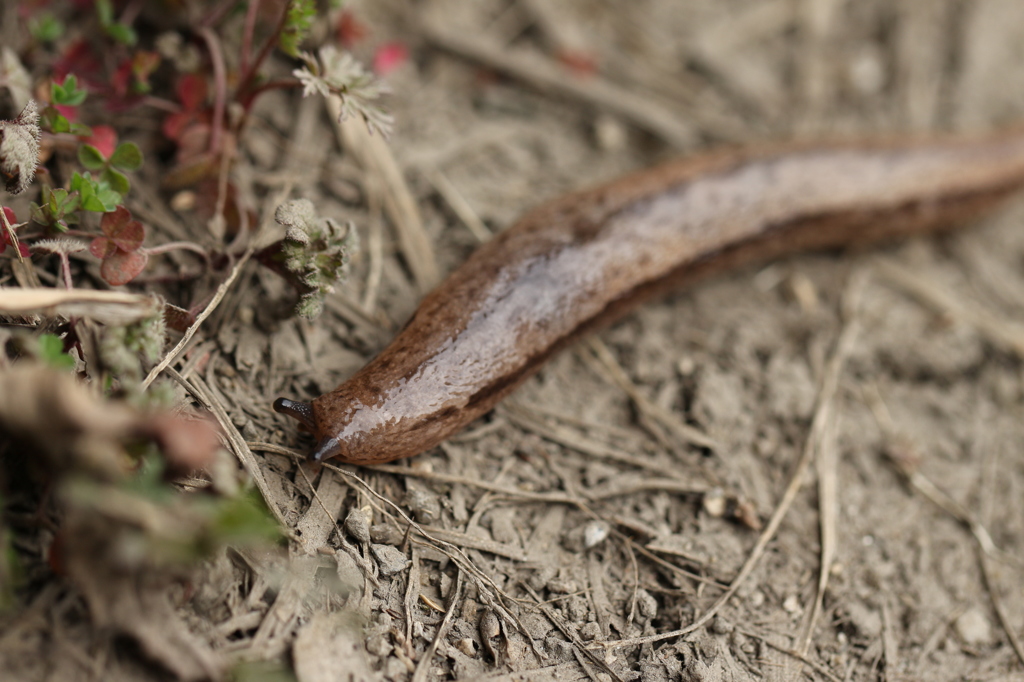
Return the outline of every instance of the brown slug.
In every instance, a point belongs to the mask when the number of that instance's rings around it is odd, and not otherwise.
[[[273,409],[299,419],[318,439],[313,460],[336,458],[354,464],[381,463],[420,453],[447,438],[490,409],[540,367],[552,355],[584,334],[621,316],[639,302],[712,273],[798,251],[858,245],[956,225],[982,213],[1024,185],[1024,131],[969,138],[794,145],[715,152],[637,172],[591,190],[574,193],[541,206],[481,248],[424,299],[405,329],[373,361],[336,389],[307,403],[278,398]]]

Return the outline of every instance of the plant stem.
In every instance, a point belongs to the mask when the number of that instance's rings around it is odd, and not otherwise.
[[[239,95],[245,93],[252,85],[256,78],[257,73],[260,67],[276,44],[287,19],[289,2],[285,2],[281,15],[275,28],[270,37],[261,49],[255,60],[249,65],[247,70],[243,74],[240,79],[240,84],[236,91]]]
[[[198,23],[198,28],[211,27],[216,24],[234,8],[239,0],[224,0],[219,6],[210,11],[211,12]]]
[[[197,254],[202,258],[208,267],[210,263],[210,259],[207,251],[198,245],[192,242],[182,241],[170,242],[150,248],[140,247],[138,251],[149,256],[157,255],[178,249],[190,251]]]
[[[70,267],[70,260],[68,254],[63,252],[58,252],[58,254],[61,265],[62,276],[64,281],[65,288],[69,290],[74,289]]]
[[[212,120],[209,147],[210,152],[215,155],[220,152],[221,139],[224,122],[224,116],[227,94],[226,70],[219,41],[211,29],[207,27],[203,27],[198,30],[200,35],[204,40],[210,53],[214,73],[215,89],[214,108]]]
[[[248,68],[251,55],[252,43],[254,36],[255,26],[260,0],[251,0],[247,9],[245,20],[245,24],[242,37],[242,43],[239,67],[241,72],[246,72]]]
[[[297,80],[289,80],[281,79],[274,81],[270,81],[255,88],[247,94],[242,102],[243,106],[247,111],[250,106],[252,101],[259,95],[267,91],[275,89],[285,89],[298,88],[303,85]]]

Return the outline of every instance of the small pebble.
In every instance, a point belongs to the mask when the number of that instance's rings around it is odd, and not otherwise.
[[[345,530],[352,538],[361,543],[369,542],[371,537],[369,523],[369,518],[366,509],[358,509],[353,507],[349,511],[343,525]]]
[[[394,647],[387,641],[387,636],[380,634],[367,637],[366,644],[366,648],[369,653],[378,657],[384,657],[389,655]]]
[[[456,648],[462,653],[468,657],[476,657],[476,649],[474,641],[470,637],[465,637],[457,640],[455,644]]]
[[[578,591],[578,586],[574,581],[560,578],[553,578],[548,581],[546,587],[551,593],[558,594],[571,594]]]
[[[544,645],[547,652],[556,662],[564,662],[574,660],[573,647],[572,643],[561,638],[560,636],[552,635],[547,638]]]
[[[437,496],[426,492],[426,491],[413,489],[407,492],[403,499],[403,503],[413,514],[416,520],[420,523],[428,524],[431,523],[440,517],[441,506]]]
[[[637,604],[638,610],[641,616],[647,619],[652,619],[657,616],[658,608],[658,602],[649,592],[640,588],[637,592]]]
[[[703,498],[703,507],[705,512],[710,516],[714,518],[719,518],[723,516],[726,510],[727,502],[724,492],[721,488],[716,487],[708,491]]]
[[[590,549],[596,546],[605,540],[608,536],[610,532],[610,527],[606,522],[598,520],[593,520],[584,525],[584,544],[585,548]]]
[[[716,616],[712,622],[711,626],[711,630],[714,634],[723,635],[731,634],[735,628],[733,624],[720,616]]]
[[[983,611],[977,608],[970,608],[957,618],[955,625],[955,629],[962,642],[969,646],[978,646],[990,643],[992,636],[992,629],[990,621]]]
[[[397,528],[388,524],[378,524],[370,527],[370,537],[373,543],[380,544],[397,545],[403,542],[405,535]]]
[[[574,622],[586,621],[590,614],[590,612],[588,600],[580,596],[573,596],[568,599],[566,603],[566,612],[570,620]]]
[[[628,135],[626,127],[619,119],[607,114],[598,115],[594,123],[594,135],[599,148],[604,151],[617,151],[622,149],[628,144]]]
[[[883,627],[881,614],[858,601],[852,601],[844,606],[845,615],[856,631],[858,636],[868,639],[874,639],[881,635]]]
[[[385,576],[389,576],[400,572],[407,568],[411,562],[407,556],[393,546],[380,544],[371,544],[371,550],[378,563],[381,574]]]
[[[570,530],[564,537],[562,544],[568,551],[579,553],[592,548],[602,542],[610,532],[610,528],[605,522],[594,520]]]

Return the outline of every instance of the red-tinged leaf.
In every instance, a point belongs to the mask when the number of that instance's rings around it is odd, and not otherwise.
[[[115,95],[122,98],[128,93],[130,85],[133,79],[132,63],[131,59],[124,59],[118,66],[110,80],[110,84]]]
[[[81,140],[92,145],[102,154],[105,159],[109,159],[114,152],[117,146],[117,133],[113,127],[105,125],[92,126],[92,134],[87,138]]]
[[[404,44],[398,43],[387,43],[379,48],[374,55],[373,64],[373,68],[376,73],[383,76],[403,65],[408,59],[408,49]]]
[[[110,237],[116,236],[131,220],[131,213],[125,206],[118,206],[114,211],[104,214],[101,221],[101,228],[104,234]]]
[[[132,56],[132,71],[137,84],[148,87],[149,85],[149,79],[151,75],[161,63],[161,58],[159,54],[155,52],[144,50],[139,50]]]
[[[116,253],[117,247],[115,243],[106,237],[98,237],[93,239],[89,246],[89,250],[92,255],[100,259],[104,259],[108,258]]]
[[[126,284],[136,277],[145,267],[148,261],[148,255],[137,251],[129,252],[117,250],[115,254],[104,259],[100,268],[101,277],[108,283],[114,286]]]
[[[71,122],[77,120],[78,106],[62,105],[52,105],[55,110],[65,118],[67,122]]]
[[[340,42],[347,48],[350,48],[367,36],[368,32],[367,28],[360,22],[356,19],[352,13],[348,11],[343,11],[336,25],[336,33]]]
[[[162,132],[166,138],[173,141],[177,141],[185,128],[192,119],[193,114],[189,111],[183,110],[168,115],[164,120],[161,128]]]
[[[177,88],[178,99],[182,106],[187,111],[197,111],[204,105],[207,98],[207,81],[202,77],[195,74],[187,74],[178,81]]]
[[[83,39],[69,45],[52,67],[53,76],[58,82],[62,82],[69,73],[74,72],[84,82],[95,85],[101,70],[101,65],[87,40]]]
[[[119,249],[125,252],[134,252],[140,248],[146,235],[143,225],[138,221],[132,220],[130,211],[123,206],[118,206],[113,212],[105,213],[101,222],[101,228],[105,235],[113,241]]]
[[[141,247],[145,237],[145,227],[138,221],[133,220],[127,224],[121,232],[114,240],[119,249],[128,252],[136,251]]]
[[[13,241],[6,228],[0,227],[0,254],[5,253],[7,246],[13,246]],[[15,212],[10,207],[4,206],[3,209],[5,216],[12,228],[17,224]],[[18,241],[18,249],[22,257],[28,258],[30,254],[28,246],[25,243]]]

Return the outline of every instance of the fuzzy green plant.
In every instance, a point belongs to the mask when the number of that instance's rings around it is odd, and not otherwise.
[[[300,291],[300,299],[296,308],[296,313],[307,319],[314,319],[322,313],[324,297],[334,291],[334,286],[346,279],[351,253],[358,248],[358,236],[351,222],[340,223],[333,219],[320,217],[311,201],[304,198],[283,203],[275,212],[275,220],[287,229],[284,239],[270,246],[258,255],[259,260],[289,280]]]
[[[0,172],[5,180],[6,190],[12,194],[17,194],[26,190],[33,181],[38,163],[41,132],[39,126],[39,116],[36,103],[30,100],[23,110],[13,121],[0,121]]]

